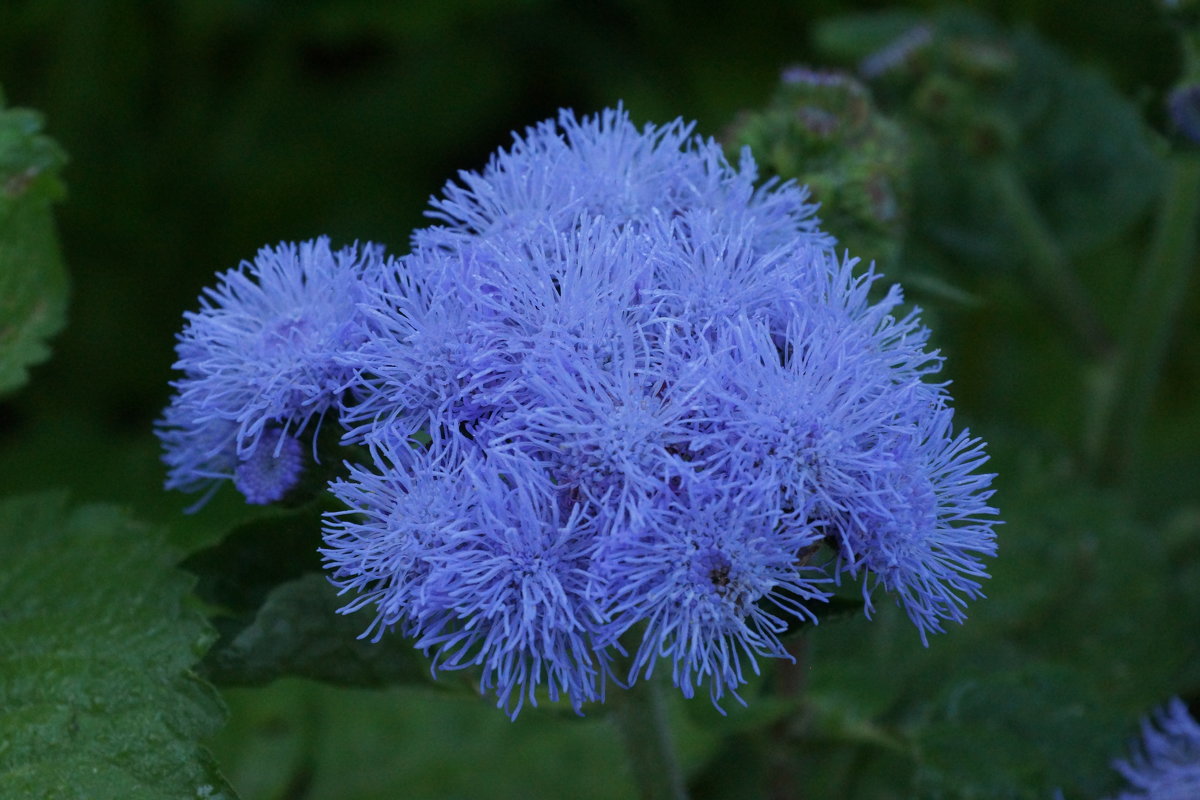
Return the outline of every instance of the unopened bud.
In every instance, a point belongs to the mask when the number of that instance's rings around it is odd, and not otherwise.
[[[1187,84],[1175,88],[1169,95],[1167,99],[1168,112],[1175,128],[1185,139],[1194,144],[1200,144],[1200,84]]]

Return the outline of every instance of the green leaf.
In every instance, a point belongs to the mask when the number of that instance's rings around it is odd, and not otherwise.
[[[926,104],[910,118],[917,129],[917,163],[913,169],[915,205],[913,217],[924,220],[921,234],[959,257],[985,260],[989,267],[1010,265],[1015,241],[1025,251],[1037,246],[1026,240],[1018,218],[981,168],[991,162],[1014,172],[1035,206],[1035,212],[1068,256],[1081,254],[1121,235],[1143,216],[1160,187],[1165,168],[1139,110],[1099,75],[1075,65],[1049,44],[1028,33],[1010,37],[997,30],[985,36],[959,34],[948,25],[939,40],[946,51],[986,47],[1008,54],[1010,69],[983,79],[966,73],[966,67],[951,63],[922,81],[914,105]]]
[[[637,796],[616,730],[609,720],[589,710],[584,718],[555,708],[526,708],[514,724],[486,698],[407,686],[384,690],[351,689],[300,680],[282,680],[262,689],[231,689],[226,693],[233,710],[230,723],[213,744],[231,780],[247,798],[303,798],[307,800],[355,800],[362,798],[464,799],[471,798],[569,798],[573,800],[625,800]]]
[[[56,333],[64,324],[67,295],[67,280],[54,229],[50,206],[64,191],[57,174],[66,159],[62,150],[49,138],[40,134],[41,117],[28,109],[6,109],[0,94],[0,395],[13,391],[27,381],[27,369],[50,355],[44,340]]]
[[[1069,670],[1032,661],[1015,671],[963,678],[950,682],[933,704],[934,713],[914,737],[921,754],[914,794],[921,797],[988,798],[1044,798],[1052,796],[1064,773],[1074,772],[1078,781],[1089,783],[1087,796],[1097,797],[1113,776],[1107,762],[1118,752],[1120,717],[1104,707]]]
[[[856,62],[886,47],[923,22],[922,17],[911,11],[892,10],[862,14],[849,14],[823,20],[815,24],[812,36],[817,50],[836,60],[846,62]]]
[[[1082,255],[1115,239],[1141,219],[1161,185],[1165,167],[1157,143],[1140,110],[1101,75],[1068,59],[1059,49],[1030,32],[1011,33],[980,14],[954,8],[919,21],[910,14],[884,13],[837,18],[818,25],[815,37],[818,48],[840,60],[856,60],[904,42],[904,35],[918,29],[926,32],[871,83],[882,110],[901,119],[914,148],[911,220],[913,242],[943,251],[950,261],[970,260],[992,268],[1012,266],[1014,245],[1028,249],[1007,209],[998,206],[997,190],[981,174],[982,166],[998,164],[1015,172],[1036,206],[1036,212],[1068,256]]]
[[[95,505],[69,510],[61,494],[41,494],[0,501],[0,595],[6,599],[0,617],[0,797],[159,800],[166,798],[230,798],[234,795],[198,741],[215,733],[224,719],[224,707],[213,689],[190,670],[212,636],[201,615],[186,605],[192,580],[174,567],[174,554],[163,545],[157,531],[132,522],[114,507]]]
[[[369,621],[368,614],[348,616],[337,612],[347,602],[321,574],[310,574],[278,587],[270,593],[251,623],[215,649],[206,663],[209,677],[218,683],[230,685],[262,685],[284,676],[304,677],[341,685],[372,687],[414,682],[429,683],[431,678],[428,662],[413,646],[411,641],[395,633],[383,636],[378,643],[358,638]]]
[[[320,568],[320,514],[315,508],[303,508],[298,510],[273,513],[235,526],[217,545],[196,552],[183,562],[182,566],[199,577],[196,593],[204,601],[233,614],[255,613],[275,587]]]
[[[1096,687],[1105,704],[1131,711],[1147,708],[1181,690],[1177,677],[1200,657],[1194,616],[1186,612],[1194,607],[1194,588],[1186,569],[1193,560],[1173,550],[1171,538],[1161,527],[1136,518],[1126,493],[1089,488],[1068,468],[1030,463],[999,481],[1002,507],[1009,507],[987,600],[978,603],[978,633],[1000,635],[1043,658],[1068,665]]]

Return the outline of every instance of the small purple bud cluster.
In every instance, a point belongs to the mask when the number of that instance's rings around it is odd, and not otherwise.
[[[323,554],[335,585],[357,595],[343,611],[372,607],[376,616],[365,636],[399,630],[433,658],[434,669],[478,668],[481,686],[512,714],[542,694],[574,704],[603,699],[608,681],[623,685],[647,677],[664,658],[684,696],[704,687],[714,702],[745,683],[759,656],[789,658],[780,636],[827,601],[832,581],[861,580],[868,613],[876,586],[894,595],[924,638],[959,620],[986,576],[980,559],[995,554],[995,517],[982,442],[954,429],[945,384],[929,380],[942,365],[914,311],[901,314],[899,288],[870,299],[877,275],[835,255],[833,239],[819,229],[804,190],[791,184],[759,183],[748,151],[736,167],[682,121],[637,129],[619,108],[582,120],[568,112],[527,131],[479,172],[463,172],[432,203],[433,225],[413,234],[411,253],[393,261],[372,248],[331,253],[324,241],[269,252],[225,277],[181,337],[178,391],[161,428],[174,487],[189,489],[230,476],[252,503],[277,500],[297,477],[314,421],[331,410],[349,442],[371,455],[329,486],[346,509],[327,515]]]

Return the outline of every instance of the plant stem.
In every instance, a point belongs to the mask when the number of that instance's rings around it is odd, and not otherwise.
[[[1078,343],[1085,353],[1095,357],[1108,355],[1112,347],[1108,332],[1098,316],[1083,287],[1078,281],[1057,239],[1046,225],[1024,185],[1011,166],[999,162],[991,169],[991,181],[1000,210],[1012,223],[1026,253],[1032,278],[1037,287],[1064,318]]]
[[[807,712],[801,701],[807,689],[809,664],[808,659],[808,641],[806,632],[787,643],[787,651],[795,658],[794,662],[783,660],[776,662],[776,695],[781,698],[796,701],[796,710],[776,722],[771,728],[772,748],[769,778],[769,797],[773,800],[803,800],[799,759],[802,733],[806,725]]]
[[[688,800],[682,771],[673,744],[664,699],[659,681],[653,678],[640,677],[628,690],[617,689],[610,697],[612,716],[624,742],[639,796],[643,800]]]
[[[1136,287],[1116,355],[1101,374],[1094,395],[1094,410],[1088,442],[1089,456],[1101,478],[1114,479],[1123,473],[1133,461],[1144,423],[1158,382],[1168,346],[1187,288],[1191,271],[1195,269],[1197,215],[1200,211],[1200,156],[1179,153],[1172,161],[1165,188],[1153,240]]]

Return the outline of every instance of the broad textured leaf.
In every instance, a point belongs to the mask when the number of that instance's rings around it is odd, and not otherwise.
[[[1106,703],[1133,713],[1157,705],[1179,689],[1178,676],[1200,658],[1200,645],[1197,641],[1193,573],[1198,553],[1179,548],[1178,541],[1164,525],[1147,523],[1134,515],[1128,495],[1087,487],[1067,468],[1036,463],[1024,465],[1001,484],[1001,492],[1011,498],[1012,509],[1004,531],[1007,550],[998,558],[988,599],[978,604],[978,632],[968,623],[970,633],[994,631],[1039,657],[1071,666],[1096,687]]]
[[[28,367],[45,359],[50,353],[44,341],[63,326],[67,294],[67,280],[57,242],[50,206],[64,191],[56,174],[66,159],[61,149],[50,139],[40,133],[42,122],[38,113],[25,109],[5,109],[3,97],[0,93],[0,396],[26,383]]]
[[[428,682],[431,677],[428,662],[412,645],[411,641],[395,633],[382,637],[378,643],[358,638],[371,619],[368,611],[354,616],[336,613],[346,602],[322,574],[310,574],[273,589],[251,623],[214,649],[206,664],[210,678],[222,684],[260,685],[281,677],[305,677],[337,684],[357,686],[382,686],[399,683]],[[455,682],[452,673],[443,677],[442,682],[451,686]]]
[[[132,522],[114,507],[95,505],[70,510],[60,494],[43,494],[0,501],[0,596],[5,598],[0,620],[0,797],[105,800],[232,798],[233,794],[198,741],[215,733],[224,719],[224,708],[214,689],[193,674],[191,667],[210,642],[211,632],[200,614],[186,605],[192,580],[174,567],[174,558],[156,531]]]

